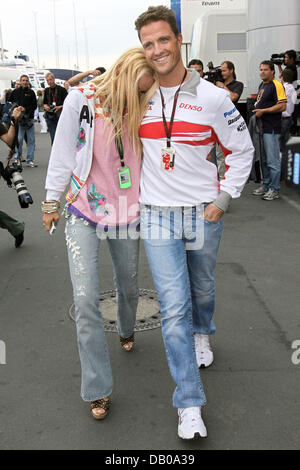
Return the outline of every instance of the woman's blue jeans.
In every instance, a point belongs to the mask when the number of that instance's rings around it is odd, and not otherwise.
[[[99,287],[99,268],[98,255],[101,242],[97,228],[80,218],[69,214],[65,230],[70,272],[73,288],[78,349],[81,363],[82,375],[81,395],[84,401],[93,401],[108,396],[112,393],[113,381],[108,349],[102,316],[99,307],[100,292]],[[121,229],[117,232],[118,238],[114,239],[108,234],[107,239],[113,263],[115,284],[117,289],[118,308],[117,315],[117,323],[118,333],[124,337],[129,337],[134,329],[139,292],[137,278],[139,251],[139,239],[122,238]]]
[[[194,341],[194,334],[199,333],[209,335],[215,333],[215,326],[212,321],[215,303],[215,294],[214,271],[223,225],[223,217],[216,223],[209,222],[203,218],[204,204],[192,208],[145,206],[141,206],[141,232],[161,307],[162,323],[162,331],[170,372],[177,386],[173,396],[173,405],[177,408],[184,408],[204,405],[206,401],[202,383],[196,361]]]

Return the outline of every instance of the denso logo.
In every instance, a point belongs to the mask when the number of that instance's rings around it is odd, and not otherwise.
[[[230,116],[237,110],[235,106],[233,109],[229,111],[224,113],[224,118],[227,118],[225,117]]]
[[[180,103],[179,108],[182,108],[190,110],[195,111],[201,112],[203,108],[200,106],[193,105],[182,103]]]

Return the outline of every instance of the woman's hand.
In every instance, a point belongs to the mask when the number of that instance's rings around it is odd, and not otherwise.
[[[59,221],[59,216],[60,218],[59,212],[53,212],[51,213],[44,213],[43,218],[43,224],[46,231],[50,231],[53,222],[56,227]]]

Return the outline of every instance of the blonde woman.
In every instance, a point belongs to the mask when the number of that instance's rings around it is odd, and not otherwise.
[[[66,99],[57,129],[46,178],[46,201],[42,202],[43,220],[46,231],[57,225],[59,218],[59,198],[70,182],[64,210],[66,217],[66,239],[71,278],[73,287],[78,345],[82,371],[81,397],[91,403],[92,416],[96,419],[103,419],[108,412],[113,385],[112,375],[102,317],[99,308],[98,252],[103,236],[107,239],[113,262],[118,303],[117,325],[122,347],[128,351],[132,348],[134,339],[133,333],[138,299],[137,271],[138,267],[139,238],[138,234],[139,212],[138,204],[141,148],[138,132],[140,123],[147,109],[149,100],[157,86],[154,73],[147,64],[142,48],[133,48],[123,54],[110,70],[83,86],[73,88]]]

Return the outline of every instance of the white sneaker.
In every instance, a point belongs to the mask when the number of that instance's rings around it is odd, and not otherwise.
[[[256,196],[264,196],[262,195],[266,194],[267,190],[265,190],[262,186],[252,192],[253,195]]]
[[[211,365],[214,359],[212,348],[211,348],[209,340],[209,335],[200,334],[196,334],[194,335],[195,341],[195,348],[197,364],[199,368],[203,368],[207,367]]]
[[[178,411],[179,420],[178,425],[178,436],[183,439],[193,439],[196,437],[207,437],[207,431],[201,416],[201,407],[197,406],[199,407],[179,408]]]

